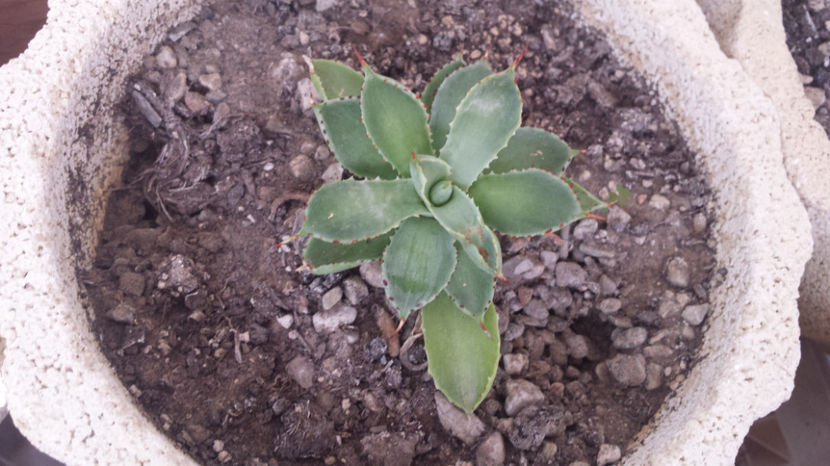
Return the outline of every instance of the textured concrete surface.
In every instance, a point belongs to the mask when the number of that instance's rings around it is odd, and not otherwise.
[[[804,335],[830,344],[830,181],[830,142],[821,126],[813,119],[814,108],[806,96],[795,64],[787,47],[780,0],[698,0],[724,52],[739,63],[769,97],[775,106],[779,120],[785,166],[791,181],[798,191],[810,217],[814,242],[813,255],[807,266],[801,286],[799,302],[801,327]]]
[[[77,264],[86,265],[103,209],[101,194],[118,179],[125,133],[118,123],[112,124],[112,107],[123,94],[124,80],[166,28],[193,13],[184,0],[81,0],[71,5],[54,3],[46,26],[22,57],[0,69],[0,88],[7,90],[0,98],[0,185],[7,221],[0,224],[1,267],[8,279],[0,284],[0,335],[8,342],[0,373],[6,384],[9,407],[22,431],[43,451],[71,464],[185,464],[191,461],[174,447],[142,416],[101,355],[89,330],[74,271]],[[751,422],[774,408],[789,395],[798,358],[796,289],[811,247],[807,217],[784,173],[774,108],[737,64],[723,57],[697,5],[691,0],[591,0],[576,3],[594,25],[609,32],[620,52],[652,79],[702,159],[719,199],[717,229],[719,265],[729,270],[724,283],[712,292],[713,311],[700,362],[678,393],[661,411],[656,422],[644,433],[628,464],[729,464]]]
[[[782,141],[776,106],[752,80],[741,64],[724,56],[698,5],[692,0],[587,0],[576,3],[588,22],[609,33],[622,55],[653,81],[660,99],[668,106],[699,157],[718,202],[715,207],[718,266],[728,270],[724,282],[710,293],[713,309],[701,352],[703,357],[675,395],[660,409],[655,421],[640,435],[640,445],[623,463],[634,465],[690,464],[701,465],[734,464],[735,455],[752,422],[770,412],[789,397],[799,357],[797,296],[800,277],[813,248],[807,215],[783,167]]]
[[[153,1],[135,0],[85,0],[73,2],[51,2],[46,26],[37,34],[24,54],[0,68],[0,181],[3,220],[0,224],[0,269],[4,274],[0,286],[0,335],[5,341],[0,377],[5,387],[8,406],[19,428],[41,451],[70,464],[188,464],[192,461],[155,430],[137,408],[108,365],[90,331],[75,276],[76,265],[86,263],[103,210],[100,194],[118,178],[125,132],[118,123],[113,124],[113,106],[124,93],[125,79],[171,24],[193,15],[195,8],[182,0]],[[95,140],[92,150],[86,145]]]

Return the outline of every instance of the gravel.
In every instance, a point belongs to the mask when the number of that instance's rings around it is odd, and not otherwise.
[[[636,354],[632,355],[624,354],[620,354],[607,361],[608,371],[617,382],[624,386],[638,386],[644,384],[646,377],[646,364],[645,359],[642,354]]]
[[[513,376],[521,374],[527,367],[529,362],[527,354],[521,353],[509,353],[502,356],[502,364],[506,373]]]
[[[353,276],[345,279],[342,284],[344,293],[348,301],[352,306],[356,306],[366,298],[369,293],[366,284],[359,277]]]
[[[505,458],[505,447],[503,438],[501,433],[494,431],[486,437],[476,449],[476,466],[498,466],[504,464]]]
[[[315,366],[313,362],[308,358],[304,356],[298,356],[290,361],[285,368],[286,372],[289,376],[293,380],[304,389],[309,389],[313,386]]]
[[[340,326],[352,324],[355,320],[357,316],[357,310],[351,306],[343,304],[339,304],[331,309],[317,312],[312,316],[312,322],[315,330],[319,333],[330,333],[338,329]]]
[[[359,268],[360,275],[365,282],[376,288],[382,288],[384,287],[382,275],[382,267],[380,261],[373,261],[362,264]]]
[[[621,450],[619,446],[610,444],[601,444],[597,457],[596,461],[598,466],[602,466],[616,462],[621,459]]]
[[[667,262],[666,271],[666,280],[672,285],[681,288],[689,287],[690,273],[689,266],[686,260],[679,256],[674,256]]]
[[[587,272],[575,262],[560,262],[556,264],[555,270],[556,284],[561,287],[577,288],[583,285],[587,278]]]
[[[332,308],[341,301],[343,294],[343,290],[339,287],[334,287],[328,291],[322,296],[321,303],[323,309],[327,311]]]
[[[709,311],[709,304],[697,304],[688,306],[683,310],[682,315],[683,319],[690,324],[694,326],[700,325],[703,321]]]
[[[527,406],[541,403],[545,401],[545,397],[540,388],[531,382],[523,379],[515,379],[506,381],[506,388],[507,396],[505,402],[505,411],[508,416],[514,416]]]
[[[612,339],[613,347],[619,349],[630,350],[638,347],[645,343],[648,337],[648,331],[642,327],[634,327],[624,330],[615,330],[612,334]]]
[[[480,436],[485,432],[485,424],[474,414],[467,414],[455,406],[443,396],[440,392],[436,391],[435,396],[436,410],[438,415],[439,421],[445,430],[468,445],[475,443]]]

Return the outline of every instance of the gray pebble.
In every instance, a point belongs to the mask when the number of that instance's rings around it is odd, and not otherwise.
[[[666,280],[672,285],[677,287],[684,288],[689,285],[690,275],[689,265],[685,259],[679,256],[674,256],[667,262],[666,271]]]
[[[505,411],[508,416],[515,416],[520,411],[528,406],[545,402],[545,398],[540,388],[531,382],[523,379],[515,379],[506,381],[506,388],[507,396],[505,402]]]
[[[600,278],[599,282],[600,286],[601,293],[604,295],[616,295],[618,287],[615,281],[606,275],[603,274]]]
[[[646,329],[642,327],[635,327],[622,330],[615,330],[612,334],[612,338],[613,346],[618,349],[622,349],[626,350],[638,347],[644,343],[648,337],[648,333]]]
[[[528,367],[529,359],[527,355],[523,353],[507,353],[502,356],[502,364],[506,373],[509,375],[519,375]]]
[[[207,88],[210,91],[216,91],[222,89],[222,76],[218,73],[207,73],[199,76],[198,80],[200,84]]]
[[[597,220],[593,219],[585,219],[576,224],[576,225],[573,229],[572,236],[577,240],[581,241],[590,238],[598,229],[598,224]]]
[[[344,293],[349,303],[354,306],[358,305],[362,300],[368,296],[368,289],[365,283],[359,277],[354,276],[346,278],[343,282],[343,287]]]
[[[131,94],[139,111],[146,120],[154,127],[159,127],[162,121],[161,117],[146,98],[141,93],[134,89]]]
[[[540,256],[543,262],[544,266],[548,269],[553,269],[558,261],[558,254],[554,252],[546,250],[540,251]]]
[[[826,101],[826,94],[823,88],[809,86],[805,86],[804,91],[805,95],[812,104],[814,109],[818,109],[824,105]]]
[[[328,291],[323,295],[321,300],[322,308],[327,311],[333,307],[341,301],[343,294],[343,290],[339,287],[334,287]]]
[[[706,229],[708,221],[705,214],[701,213],[696,213],[693,218],[693,228],[696,233],[702,233]]]
[[[136,312],[135,308],[128,304],[121,302],[117,306],[106,313],[106,317],[118,323],[131,324],[135,323]]]
[[[348,325],[354,322],[358,313],[355,308],[344,304],[340,304],[331,309],[318,312],[313,315],[312,322],[315,330],[319,333],[331,333],[343,325]]]
[[[633,355],[623,354],[619,354],[606,362],[609,372],[616,381],[625,386],[638,386],[643,384],[646,379],[646,365],[645,358],[640,354]]]
[[[308,180],[313,173],[313,163],[308,156],[301,154],[291,159],[289,166],[291,172],[294,177],[301,180]]]
[[[614,257],[615,253],[613,249],[603,248],[595,244],[588,242],[584,242],[580,244],[578,250],[588,256],[595,257],[601,259],[609,259]]]
[[[287,374],[299,385],[304,389],[308,389],[312,387],[314,379],[314,363],[308,358],[304,356],[298,356],[290,361],[285,368]]]
[[[631,217],[628,213],[618,206],[613,206],[609,209],[608,220],[608,224],[611,229],[616,232],[622,232],[631,221]]]
[[[583,284],[587,278],[587,272],[575,262],[558,262],[555,268],[556,285],[562,287],[577,288]]]
[[[327,183],[333,182],[341,179],[343,174],[343,166],[339,163],[336,162],[329,165],[320,177]]]
[[[364,281],[370,285],[377,288],[382,288],[384,287],[382,275],[382,264],[378,261],[370,261],[372,262],[367,262],[361,265],[359,269],[360,274]]]
[[[168,102],[178,102],[185,94],[187,90],[187,85],[186,74],[184,71],[180,71],[172,78],[167,82],[163,89],[163,93]]]
[[[524,333],[525,326],[519,323],[514,322],[510,322],[507,327],[503,335],[503,341],[508,342],[514,340],[519,337]]]
[[[436,409],[440,423],[445,430],[468,445],[473,444],[485,432],[485,424],[474,414],[467,414],[455,406],[440,393],[436,391],[435,396]]]
[[[605,314],[613,314],[620,310],[622,306],[621,300],[616,298],[607,298],[599,302],[598,309]]]
[[[159,67],[165,69],[175,68],[178,63],[174,50],[169,46],[161,46],[156,56],[156,62]]]
[[[616,462],[620,460],[621,456],[621,450],[619,446],[610,444],[601,444],[597,457],[597,465],[602,466]]]
[[[703,321],[709,310],[709,305],[707,304],[688,305],[683,311],[682,314],[683,319],[690,324],[695,326],[700,325]]]
[[[208,101],[203,95],[196,92],[189,92],[189,91],[185,93],[184,100],[186,106],[193,114],[197,115],[201,115],[206,114],[210,107],[210,103]]]
[[[476,449],[476,466],[498,466],[504,464],[505,458],[505,447],[503,438],[501,432],[494,431],[484,439]]]
[[[512,272],[512,276],[518,276],[523,274],[529,271],[533,268],[533,263],[530,259],[524,258],[515,266]]]
[[[133,272],[123,272],[119,277],[119,284],[118,288],[126,294],[136,296],[140,296],[143,294],[145,286],[145,281],[143,275]]]
[[[654,194],[649,201],[649,205],[653,208],[659,210],[664,211],[670,207],[671,203],[669,199],[664,196],[660,194]]]
[[[316,0],[315,8],[318,13],[328,10],[337,5],[342,0]]]
[[[524,314],[535,319],[541,319],[539,320],[547,319],[549,315],[548,308],[542,300],[538,299],[532,299],[523,309]]]
[[[590,343],[587,337],[577,334],[570,333],[565,335],[565,342],[570,356],[575,359],[582,359],[587,357],[590,351]]]
[[[199,285],[199,281],[195,275],[193,270],[195,266],[193,261],[182,255],[178,254],[171,257],[163,274],[157,285],[161,289],[167,289],[179,293],[188,294],[196,290]]]
[[[671,357],[673,353],[672,349],[664,345],[657,344],[646,346],[643,350],[643,354],[647,357],[651,359],[665,359]]]
[[[646,366],[646,375],[645,388],[648,390],[653,390],[659,388],[662,384],[662,374],[664,369],[661,365],[651,362]]]

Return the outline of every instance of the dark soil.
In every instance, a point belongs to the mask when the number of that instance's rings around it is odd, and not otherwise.
[[[830,91],[830,4],[824,0],[783,0],[782,5],[784,26],[787,38],[787,44],[802,77],[806,92],[816,107],[815,119],[823,126],[826,132],[830,135],[830,107],[827,102],[827,96]]]
[[[205,464],[453,464],[457,462],[528,464],[616,461],[615,447],[624,450],[686,374],[701,340],[713,255],[708,243],[708,191],[689,150],[641,77],[618,63],[601,34],[576,25],[568,7],[551,2],[453,1],[411,2],[354,0],[317,13],[325,1],[223,1],[205,8],[195,20],[173,29],[131,84],[124,101],[124,117],[131,129],[131,156],[120,188],[112,192],[94,268],[79,272],[95,315],[93,326],[116,372],[152,420],[196,460]],[[460,50],[471,63],[489,49],[494,69],[506,67],[527,43],[529,50],[517,72],[525,101],[524,124],[552,130],[574,147],[587,149],[571,166],[568,174],[602,197],[619,182],[632,190],[631,203],[608,213],[608,221],[584,220],[552,236],[502,239],[508,283],[500,284],[496,296],[505,355],[492,392],[475,413],[485,426],[465,443],[442,427],[436,410],[435,389],[423,366],[424,354],[419,340],[401,356],[400,347],[412,334],[417,320],[411,317],[399,336],[392,336],[395,322],[369,267],[321,277],[300,271],[302,240],[276,248],[275,244],[300,228],[306,196],[326,179],[342,176],[307,105],[308,71],[301,56],[332,58],[354,64],[353,44],[375,69],[420,91],[434,72]],[[344,324],[329,333],[320,322],[325,318]],[[520,396],[533,398],[516,408]]]

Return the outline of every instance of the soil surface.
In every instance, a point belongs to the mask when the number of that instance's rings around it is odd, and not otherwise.
[[[191,21],[172,29],[125,92],[124,117],[131,129],[131,156],[120,188],[113,190],[93,269],[79,272],[94,311],[93,326],[119,377],[153,421],[201,464],[478,464],[614,464],[691,367],[706,324],[707,297],[714,261],[708,233],[708,190],[691,153],[641,77],[615,60],[603,36],[576,24],[568,7],[554,2],[446,1],[333,0],[267,1],[215,2]],[[435,389],[425,367],[425,356],[412,317],[398,336],[393,335],[396,319],[385,304],[377,263],[322,278],[300,271],[303,241],[274,246],[299,229],[307,195],[324,181],[348,177],[326,147],[310,108],[313,93],[303,55],[336,59],[355,65],[352,45],[379,71],[420,91],[435,71],[461,51],[470,63],[488,51],[494,70],[508,66],[526,44],[530,47],[517,72],[524,99],[524,125],[547,128],[584,153],[569,167],[568,174],[605,199],[618,183],[632,190],[630,203],[610,210],[607,221],[585,219],[555,234],[530,239],[502,237],[505,282],[497,290],[503,357],[492,392],[470,418],[448,405]]]
[[[830,107],[827,102],[827,96],[830,91],[830,3],[825,0],[783,0],[782,5],[784,26],[787,38],[787,44],[799,71],[802,75],[802,82],[805,88],[805,93],[813,103],[816,110],[815,118],[830,136]]]

